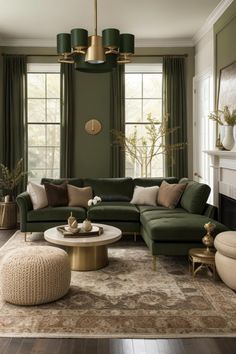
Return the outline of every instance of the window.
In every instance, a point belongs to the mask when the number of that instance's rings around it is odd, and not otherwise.
[[[125,131],[126,137],[130,137],[137,133],[137,145],[139,152],[142,147],[142,152],[139,161],[132,159],[130,155],[126,151],[126,176],[139,177],[163,176],[163,158],[162,154],[154,156],[150,163],[146,164],[151,153],[150,136],[147,129],[151,124],[147,117],[150,116],[161,122],[162,116],[162,64],[128,64],[125,69]],[[157,124],[154,125],[157,129]]]
[[[60,175],[60,68],[58,64],[28,64],[27,83],[27,142],[28,144],[27,157],[29,176],[29,180],[39,182],[42,177],[47,177],[58,178]]]

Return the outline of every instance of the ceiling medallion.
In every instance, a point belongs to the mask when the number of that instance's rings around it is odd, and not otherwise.
[[[134,35],[127,33],[120,34],[119,30],[114,28],[104,29],[101,37],[97,33],[97,0],[94,0],[95,16],[94,23],[95,21],[94,35],[88,36],[88,30],[80,28],[72,29],[71,33],[61,33],[57,35],[57,52],[59,55],[58,61],[64,63],[74,64],[76,70],[88,72],[107,72],[112,70],[112,68],[116,67],[117,63],[127,63],[132,62],[130,58],[134,53]]]

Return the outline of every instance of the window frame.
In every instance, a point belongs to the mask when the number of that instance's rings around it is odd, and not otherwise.
[[[161,119],[163,116],[163,96],[159,97],[144,97],[143,92],[144,94],[144,87],[143,83],[144,79],[144,75],[150,75],[161,74],[163,79],[163,67],[162,63],[133,63],[125,66],[125,75],[136,74],[141,74],[141,97],[127,97],[125,92],[125,99],[124,97],[125,105],[125,134],[126,132],[126,126],[145,126],[151,124],[147,120],[143,120],[144,118],[144,100],[161,100]],[[141,115],[142,121],[126,121],[126,104],[127,100],[141,100]],[[162,159],[162,165],[161,167],[162,171],[162,175],[164,175],[165,165],[164,157]],[[125,176],[127,176],[127,164],[126,166],[127,161],[126,152],[125,155]],[[134,175],[134,178],[138,178],[142,176],[139,176]],[[156,177],[155,175],[151,177]],[[163,86],[163,80],[162,84]],[[135,166],[134,169],[135,171]]]
[[[61,172],[61,161],[60,157],[61,151],[61,114],[59,122],[51,122],[46,120],[41,122],[29,121],[28,102],[29,99],[36,100],[44,100],[45,102],[44,113],[45,111],[45,118],[47,118],[47,104],[49,100],[58,100],[61,105],[61,94],[57,97],[47,97],[47,74],[60,74],[60,64],[56,63],[27,63],[27,83],[26,106],[26,161],[27,169],[30,173],[29,167],[29,148],[44,148],[48,149],[53,148],[59,148],[59,168],[49,168],[46,166],[43,168],[38,168],[35,170],[44,171],[51,171],[58,170],[58,177],[52,177],[55,178],[60,178]],[[59,126],[59,131],[60,140],[58,146],[49,145],[45,145],[29,146],[29,141],[28,132],[30,124],[35,126],[40,125],[44,125],[45,127],[50,126]],[[45,93],[44,97],[28,97],[28,74],[45,74]],[[30,178],[30,174],[28,174],[28,181],[38,182],[37,178]],[[45,173],[45,176],[40,176],[40,181],[43,177],[47,177],[47,173]],[[46,128],[45,133],[46,137],[48,135]],[[47,137],[45,142],[47,143]]]

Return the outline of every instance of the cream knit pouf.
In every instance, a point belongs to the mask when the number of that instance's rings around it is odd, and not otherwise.
[[[2,261],[0,269],[0,280],[2,297],[7,302],[18,305],[36,305],[54,301],[62,297],[68,292],[70,285],[71,273],[69,259],[67,253],[63,250],[59,248],[48,246],[31,246],[21,248],[11,251],[5,255]]]

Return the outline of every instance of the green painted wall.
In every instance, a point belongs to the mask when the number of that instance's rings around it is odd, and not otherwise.
[[[4,162],[3,161],[3,144],[4,140],[3,133],[3,69],[2,71],[3,67],[2,62],[1,47],[0,49],[0,163]]]
[[[72,140],[74,147],[72,176],[85,177],[110,177],[110,128],[109,124],[110,118],[110,73],[94,74],[84,73],[75,71],[75,89],[74,126],[74,135]],[[92,118],[97,119],[102,123],[102,130],[99,134],[92,136],[85,131],[85,123]]]
[[[73,176],[84,177],[109,177],[110,173],[110,122],[110,76],[108,73],[104,74],[91,74],[75,72],[75,104],[74,135],[71,140],[73,147],[73,153],[71,157],[73,168]],[[188,48],[136,48],[136,54],[141,55],[187,54],[186,61],[186,70],[187,76],[186,80],[187,92],[188,134],[189,168],[189,177],[191,177],[192,165],[192,79],[194,75],[194,48],[186,47]],[[0,49],[5,53],[25,54],[30,55],[28,58],[30,62],[49,62],[56,61],[56,57],[47,56],[55,54],[55,48],[28,48],[4,47]],[[84,130],[85,122],[94,117],[102,122],[102,132],[96,136],[90,136]],[[0,111],[0,125],[3,118]],[[1,138],[0,145],[0,152],[3,142]],[[0,61],[0,73],[2,70],[2,66]],[[45,57],[36,55],[46,55]],[[145,58],[140,59],[145,62]]]
[[[214,27],[215,54],[215,59],[216,89],[215,91],[217,96],[217,86],[218,88],[220,69],[221,69],[233,62],[236,61],[236,43],[235,39],[236,29],[236,1],[234,1],[215,24]]]

